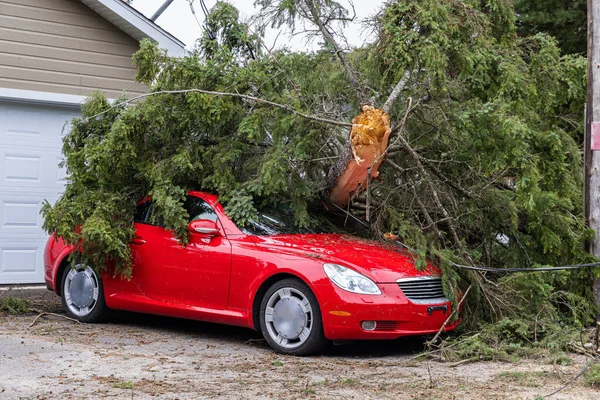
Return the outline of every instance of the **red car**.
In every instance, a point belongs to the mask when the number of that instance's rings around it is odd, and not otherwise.
[[[115,309],[185,318],[241,326],[261,331],[269,345],[277,351],[288,354],[303,355],[318,353],[330,340],[393,339],[403,336],[436,333],[451,314],[451,304],[444,295],[438,269],[430,266],[424,271],[417,271],[410,255],[392,247],[348,235],[336,234],[306,234],[290,233],[281,215],[263,213],[242,230],[226,214],[215,195],[191,191],[184,203],[189,215],[190,243],[184,247],[171,232],[160,226],[151,224],[152,201],[148,199],[138,205],[135,216],[136,235],[131,244],[134,265],[131,279],[121,279],[106,271],[99,276],[90,265],[75,264],[71,269],[67,256],[76,249],[51,235],[47,243],[44,257],[46,286],[60,295],[67,315],[84,322],[94,322],[103,319],[109,309]],[[445,331],[453,330],[459,322],[454,322],[446,326]]]

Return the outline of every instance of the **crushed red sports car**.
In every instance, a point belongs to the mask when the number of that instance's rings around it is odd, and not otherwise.
[[[260,213],[258,218],[243,228],[238,227],[226,214],[215,195],[190,191],[184,204],[189,216],[190,242],[184,247],[171,231],[151,222],[153,202],[149,198],[139,204],[134,217],[136,235],[131,244],[134,265],[131,279],[123,279],[105,270],[100,274],[91,266],[69,261],[69,254],[78,250],[52,235],[47,242],[44,259],[46,287],[60,295],[66,314],[83,322],[100,322],[110,309],[124,310],[235,325],[260,330],[271,348],[286,354],[306,355],[320,352],[330,340],[393,339],[403,336],[436,333],[451,314],[451,304],[444,295],[438,269],[432,266],[418,271],[410,254],[378,243],[343,234],[308,234],[290,233],[280,215]],[[443,328],[448,332],[457,326],[457,320]]]

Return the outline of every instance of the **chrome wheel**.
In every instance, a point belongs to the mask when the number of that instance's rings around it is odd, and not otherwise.
[[[92,312],[98,303],[100,287],[99,279],[93,269],[86,265],[78,264],[75,267],[69,270],[64,280],[63,291],[65,304],[73,315],[80,317],[86,317]]]
[[[314,320],[312,307],[308,299],[301,291],[291,287],[283,287],[274,292],[267,300],[264,316],[264,320],[267,332],[271,339],[280,346],[286,349],[293,349],[300,346],[305,343],[310,336]]]

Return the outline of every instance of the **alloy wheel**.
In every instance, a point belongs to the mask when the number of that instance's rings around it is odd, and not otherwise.
[[[283,287],[274,292],[269,298],[267,302],[264,314],[264,320],[267,331],[272,340],[280,346],[286,349],[293,349],[298,347],[305,343],[309,337],[313,328],[313,323],[314,319],[312,307],[308,299],[300,290],[290,287]]]
[[[96,274],[92,268],[85,265],[78,264],[69,270],[65,279],[63,289],[65,303],[69,310],[75,315],[79,317],[84,317],[90,314],[94,309],[98,303],[100,287],[99,280]]]

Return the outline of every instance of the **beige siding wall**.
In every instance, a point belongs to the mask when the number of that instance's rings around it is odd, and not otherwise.
[[[102,90],[109,97],[119,97],[124,90],[131,95],[143,93],[147,89],[142,85],[134,82],[135,72],[131,58],[138,48],[138,42],[118,29],[88,8],[77,0],[0,0],[0,87],[18,89],[81,95],[88,95],[97,89]]]

